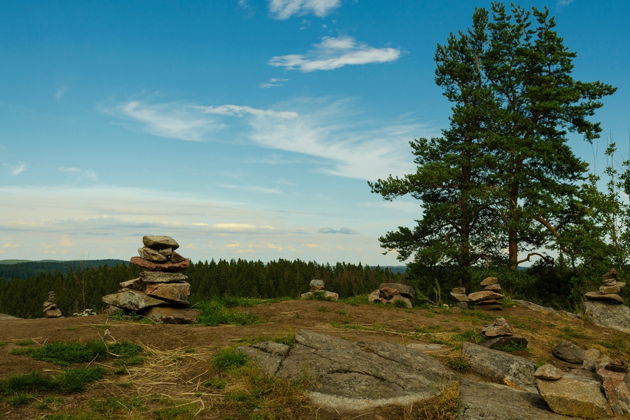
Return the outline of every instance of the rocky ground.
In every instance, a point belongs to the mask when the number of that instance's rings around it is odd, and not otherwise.
[[[64,367],[15,354],[15,349],[58,341],[85,341],[93,339],[127,341],[144,346],[144,362],[113,375],[114,367],[103,363],[111,372],[81,393],[36,395],[24,404],[7,401],[0,402],[0,417],[8,419],[39,418],[75,419],[92,418],[350,418],[372,419],[395,418],[464,418],[473,419],[564,418],[553,414],[537,393],[530,372],[521,377],[519,372],[498,373],[472,365],[487,356],[477,354],[482,328],[499,316],[505,318],[513,328],[515,336],[527,338],[528,349],[514,348],[499,352],[509,356],[520,356],[530,361],[523,369],[527,372],[548,362],[567,372],[578,365],[557,359],[551,349],[563,339],[586,349],[594,348],[614,360],[630,360],[630,337],[622,332],[596,326],[573,316],[534,307],[511,307],[499,312],[445,308],[408,309],[390,306],[318,301],[281,301],[237,309],[258,315],[262,323],[239,326],[157,325],[115,320],[104,315],[74,318],[44,319],[0,319],[0,380],[31,371],[56,372]],[[346,357],[357,346],[368,363],[372,352],[381,358],[380,362],[404,365],[407,350],[397,352],[388,346],[401,345],[437,359],[433,376],[440,379],[440,387],[433,387],[434,396],[424,403],[406,407],[370,406],[345,407],[338,401],[329,407],[321,404],[301,389],[313,389],[313,384],[292,388],[264,377],[260,372],[242,370],[237,373],[220,373],[212,363],[213,356],[223,348],[245,346],[275,338],[297,341],[296,345],[308,350],[319,337],[313,333],[348,340],[337,344]],[[416,381],[421,392],[427,391],[422,377],[410,371],[410,381]],[[335,363],[329,349],[320,354]],[[378,369],[370,375],[378,376]],[[344,375],[357,373],[339,372]]]

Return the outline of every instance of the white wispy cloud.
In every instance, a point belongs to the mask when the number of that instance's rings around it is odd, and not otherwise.
[[[372,47],[364,43],[357,42],[353,37],[324,37],[320,43],[316,44],[312,50],[305,54],[292,54],[272,57],[267,64],[276,67],[282,67],[291,70],[298,70],[304,72],[310,72],[320,70],[334,70],[349,65],[361,65],[373,63],[382,63],[394,61],[400,57],[401,53],[399,49],[389,47],[381,48]]]
[[[326,227],[318,230],[318,233],[325,234],[335,234],[354,235],[358,233],[358,232],[350,228],[346,227],[342,227],[338,229],[330,228],[331,227]]]
[[[23,162],[21,162],[15,165],[11,166],[10,167],[10,171],[11,175],[16,176],[17,176],[23,173],[27,170],[28,164]]]
[[[71,175],[77,178],[90,180],[95,181],[97,180],[97,176],[95,172],[96,171],[74,167],[58,167],[57,169],[58,171],[66,174]]]
[[[560,6],[567,6],[571,4],[575,0],[557,0],[557,4]]]
[[[259,87],[265,89],[277,87],[282,87],[289,80],[286,78],[270,78],[269,80],[265,82],[260,84]]]
[[[317,162],[325,173],[346,177],[371,180],[392,174],[399,175],[406,173],[413,168],[408,142],[414,138],[439,134],[436,130],[409,118],[377,118],[363,114],[357,109],[352,100],[344,99],[324,99],[301,98],[266,109],[237,105],[204,106],[182,102],[158,103],[148,103],[132,100],[134,112],[123,115],[109,114],[128,119],[134,119],[143,125],[144,130],[159,136],[183,140],[213,140],[204,124],[190,124],[190,122],[213,118],[213,124],[231,128],[240,139],[266,148],[297,153],[317,158]],[[117,109],[128,109],[130,102],[113,107]],[[164,119],[169,120],[169,130],[163,130]]]
[[[324,17],[331,11],[340,6],[340,0],[269,0],[269,9],[273,17],[280,20],[288,19],[293,16],[300,16],[308,14],[312,14],[319,17]]]
[[[55,92],[55,98],[58,103],[65,95],[68,89],[68,87],[66,86],[60,86]]]
[[[267,194],[282,194],[282,191],[278,189],[253,185],[222,184],[218,186],[226,189],[232,189],[241,190],[249,192]]]

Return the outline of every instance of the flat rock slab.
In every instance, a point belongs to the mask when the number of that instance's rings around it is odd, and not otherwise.
[[[154,271],[144,271],[140,273],[140,278],[146,283],[161,283],[182,282],[188,280],[188,276],[180,273],[174,273]]]
[[[183,304],[188,304],[188,298],[190,295],[190,284],[186,282],[182,282],[180,283],[149,283],[145,291],[147,295],[161,299],[165,299],[172,302]]]
[[[403,296],[408,298],[413,299],[414,295],[415,295],[415,291],[413,287],[409,285],[398,283],[381,283],[378,288],[381,290],[387,289],[391,289],[395,291],[399,294]],[[391,296],[388,296],[387,299],[391,298]]]
[[[613,413],[602,391],[599,381],[589,379],[584,377],[567,374],[558,380],[552,381],[540,379],[536,379],[536,385],[540,394],[554,412],[559,414],[577,417],[598,419],[602,418],[611,417]]]
[[[583,364],[585,357],[585,349],[584,349],[569,341],[561,341],[552,348],[552,354],[557,358],[566,362],[576,364]]]
[[[456,376],[435,359],[418,351],[400,345],[389,343],[358,343],[300,329],[296,334],[296,345],[288,350],[275,345],[271,348],[261,348],[261,344],[242,348],[250,357],[269,373],[288,380],[298,380],[306,375],[310,380],[309,396],[316,405],[335,410],[344,411],[360,410],[395,404],[404,405],[422,401],[438,394],[445,388],[456,381]]]
[[[518,387],[524,390],[535,391],[535,382],[534,373],[536,369],[536,365],[533,361],[507,353],[471,343],[465,341],[462,348],[462,354],[469,362],[473,371],[498,383]]]
[[[570,417],[558,415],[550,411],[546,403],[537,393],[522,391],[503,385],[488,383],[482,383],[465,380],[460,384],[460,397],[459,420],[514,420],[535,419],[546,420],[565,419]]]
[[[152,307],[145,312],[144,316],[157,323],[174,324],[190,324],[195,323],[200,312],[199,310],[187,308],[157,307]]]
[[[608,301],[607,302],[623,304],[623,299],[617,294],[613,293],[609,294],[605,294],[598,291],[596,292],[589,292],[585,293],[585,297],[588,299],[593,300]]]
[[[158,299],[148,296],[143,293],[128,289],[130,290],[123,290],[117,293],[106,295],[102,297],[102,301],[106,304],[125,309],[135,311],[154,306],[165,304],[163,300]]]
[[[147,247],[155,249],[165,249],[170,248],[173,250],[179,248],[179,244],[172,238],[168,236],[158,235],[152,235],[148,236],[143,236],[143,244]]]
[[[190,266],[190,260],[186,259],[181,262],[177,263],[170,262],[164,263],[156,263],[152,262],[140,257],[131,257],[130,262],[143,268],[149,270],[153,271],[176,272],[182,271],[186,269]]]
[[[494,300],[499,300],[504,298],[503,295],[492,291],[482,290],[484,291],[475,292],[468,295],[469,301],[473,303],[478,303],[483,301]]]
[[[594,301],[584,301],[583,305],[585,316],[594,323],[601,326],[610,328],[630,334],[630,308],[624,305],[614,304],[610,304]]]

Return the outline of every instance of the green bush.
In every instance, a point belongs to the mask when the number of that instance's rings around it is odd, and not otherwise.
[[[61,365],[68,365],[74,363],[82,363],[94,361],[100,361],[112,358],[116,358],[123,361],[137,357],[143,349],[139,346],[128,342],[113,343],[108,346],[103,340],[94,340],[85,342],[53,342],[40,347],[34,347],[19,349],[15,349],[10,354],[25,354],[35,359],[49,362]]]
[[[242,352],[238,351],[233,348],[224,348],[215,353],[212,360],[212,364],[215,369],[219,371],[224,371],[240,367],[246,364],[248,359],[246,354]]]
[[[104,369],[100,367],[83,367],[85,368],[67,369],[56,375],[45,375],[40,372],[35,371],[30,373],[17,375],[11,377],[4,380],[0,381],[0,395],[9,395],[27,392],[50,392],[55,391],[65,393],[72,393],[82,391],[88,383],[93,382],[102,378],[104,373]]]
[[[196,308],[200,310],[201,312],[197,319],[198,323],[203,325],[214,326],[222,324],[228,324],[245,325],[257,323],[259,320],[256,315],[238,311],[226,308],[220,301],[214,300],[195,304]]]

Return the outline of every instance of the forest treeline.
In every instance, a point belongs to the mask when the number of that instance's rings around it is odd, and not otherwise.
[[[130,264],[124,260],[114,259],[101,259],[99,260],[82,260],[60,261],[28,261],[12,263],[5,263],[0,260],[0,279],[25,279],[38,274],[58,273],[67,273],[73,271],[81,271],[90,268],[94,268],[104,266],[114,266],[122,264]]]
[[[315,278],[325,280],[327,289],[337,292],[343,297],[369,293],[383,282],[404,282],[404,274],[392,272],[389,268],[371,267],[360,264],[339,263],[334,265],[298,261],[280,260],[264,263],[260,261],[226,260],[193,263],[185,272],[191,285],[191,303],[218,297],[235,296],[269,298],[280,297],[296,297],[309,290],[309,281]],[[5,279],[0,284],[0,313],[29,318],[42,316],[42,303],[46,300],[48,291],[56,291],[58,307],[67,315],[89,308],[98,310],[104,307],[100,297],[120,289],[119,283],[137,277],[142,269],[130,264],[122,263],[115,266],[104,266],[75,271],[41,273],[25,279]]]

